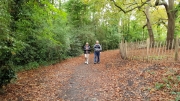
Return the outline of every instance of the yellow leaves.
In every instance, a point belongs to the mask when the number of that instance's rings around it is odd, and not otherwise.
[[[160,18],[161,19],[166,21],[167,17],[167,14],[165,9],[163,8],[165,7],[160,6],[156,7],[156,9],[152,8],[151,9],[151,14],[150,14],[153,22],[157,22]]]
[[[91,1],[89,0],[81,0],[82,3],[87,4]]]
[[[138,3],[141,4],[147,1],[148,0],[134,0]]]
[[[11,51],[12,56],[13,55],[15,55],[17,54],[13,51]]]

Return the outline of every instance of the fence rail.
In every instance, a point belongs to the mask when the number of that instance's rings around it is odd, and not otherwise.
[[[128,58],[128,59],[144,61],[152,62],[155,61],[170,61],[168,62],[180,61],[180,49],[179,51],[180,45],[180,39],[177,38],[171,42],[173,43],[171,44],[166,41],[157,42],[150,44],[150,40],[148,39],[145,41],[141,41],[131,42],[121,41],[120,44],[120,49],[121,57],[124,59]],[[173,47],[171,50],[170,47]]]

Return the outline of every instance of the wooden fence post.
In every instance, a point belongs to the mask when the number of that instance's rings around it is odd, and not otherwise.
[[[125,50],[126,58],[127,58],[129,54],[128,53],[128,44],[126,40],[125,41]]]
[[[146,42],[147,46],[147,61],[149,61],[149,54],[150,42],[150,38],[147,38]]]
[[[120,44],[120,49],[121,57],[122,59],[126,59],[127,57],[127,52],[126,54],[127,50],[126,52],[127,47],[126,49],[126,42],[125,44],[123,39]]]
[[[179,45],[178,40],[178,36],[176,36],[176,38],[175,43],[176,41],[175,46],[175,61],[178,61],[178,53]]]

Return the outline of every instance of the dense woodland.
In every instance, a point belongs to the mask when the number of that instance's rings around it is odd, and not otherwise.
[[[102,45],[103,51],[113,49],[117,49],[119,46],[119,42],[123,39],[128,41],[145,40],[149,37],[152,44],[156,41],[166,40],[172,44],[172,40],[180,33],[180,16],[179,12],[180,6],[180,0],[0,0],[0,87],[10,82],[11,78],[16,78],[15,73],[22,70],[27,70],[39,67],[41,65],[47,65],[52,64],[71,57],[77,56],[82,54],[82,48],[85,42],[89,42],[92,48],[95,40],[99,40],[100,44]]]

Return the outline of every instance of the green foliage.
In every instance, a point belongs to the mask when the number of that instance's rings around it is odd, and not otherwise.
[[[173,95],[176,95],[175,100],[175,101],[179,101],[180,99],[180,92],[178,88],[179,88],[180,79],[180,75],[179,75],[177,70],[175,69],[168,69],[168,71],[164,74],[162,75],[164,75],[162,79],[163,81],[160,82],[162,83],[156,82],[154,87],[158,90],[160,90]]]
[[[18,47],[19,49],[19,44],[20,44],[17,40],[13,38],[11,33],[10,30],[10,21],[11,23],[10,15],[8,10],[8,6],[10,2],[10,1],[5,0],[1,0],[0,3],[1,4],[0,9],[0,23],[1,21],[0,26],[0,58],[1,56],[0,61],[0,88],[3,88],[1,87],[9,83],[10,83],[11,79],[13,79],[15,76],[15,72],[9,67],[11,66],[4,66],[11,63],[10,62],[12,55],[13,55],[19,50]]]
[[[164,86],[164,84],[162,83],[156,83],[155,86],[156,89],[159,90],[163,88]]]
[[[8,1],[7,4],[5,0],[1,0],[3,1],[0,1],[1,4],[5,4],[1,6],[0,7],[0,23],[1,21],[0,26],[0,34],[1,32],[0,37],[0,58],[1,56],[0,61],[0,68],[4,63],[5,65],[5,62],[9,57],[10,54],[11,56],[10,51],[9,44],[11,44],[10,40],[9,42],[10,37],[9,39],[10,35],[9,37],[10,31],[9,27],[10,21],[10,13],[9,15],[7,8],[8,10]]]
[[[176,95],[177,95],[175,99],[175,101],[179,101],[180,99],[180,92],[177,92]]]
[[[175,77],[177,78],[177,79],[180,83],[180,75],[179,75]]]
[[[0,64],[0,68],[1,67],[7,64],[12,64],[15,70],[15,71],[26,70],[36,68],[40,65],[45,64],[51,64],[63,59],[67,58],[69,56],[68,52],[69,52],[70,43],[68,40],[70,39],[69,28],[70,27],[66,26],[67,23],[67,19],[66,15],[68,15],[62,10],[57,8],[53,5],[47,0],[39,2],[40,1],[28,0],[22,0],[16,1],[18,0],[14,0],[7,2],[6,1],[8,0],[2,0],[1,3],[6,5],[0,6],[2,8],[0,11],[1,16],[0,17],[1,24],[3,24],[0,28],[0,32],[2,33],[0,39],[0,57],[1,55]]]
[[[26,43],[25,48],[18,53],[17,54],[14,58],[14,63],[17,65],[34,64],[34,62],[41,63],[43,63],[43,61],[54,61],[62,59],[66,58],[65,57],[65,56],[60,55],[66,53],[67,49],[63,48],[68,46],[67,42],[66,44],[67,37],[66,33],[65,35],[67,29],[65,25],[66,21],[66,13],[61,10],[59,10],[53,6],[53,5],[46,1],[40,2],[29,1],[28,3],[24,3],[20,6],[22,6],[21,14],[17,17],[21,18],[19,20],[15,22],[17,27],[16,31],[17,35],[16,38]],[[47,5],[45,6],[42,5]]]
[[[23,42],[18,40],[14,37],[14,33],[12,32],[11,31],[10,25],[12,21],[11,18],[10,14],[9,9],[8,10],[11,1],[3,0],[1,0],[0,3],[0,4],[4,4],[0,6],[0,23],[1,21],[0,30],[0,58],[0,87],[1,87],[6,84],[11,82],[9,81],[15,77],[15,73],[12,69],[12,66],[9,65],[11,65],[13,60],[13,56],[17,54],[23,47]]]
[[[4,66],[0,68],[0,88],[1,88],[11,82],[11,80],[16,78],[15,71],[11,68],[9,67],[11,66]]]
[[[176,22],[175,26],[176,24],[175,29],[175,36],[179,36],[180,38],[180,14],[179,9],[180,11],[180,5],[176,8],[177,10],[178,11],[176,15],[177,16],[176,19],[175,24]]]
[[[66,4],[65,9],[66,7],[66,11],[67,11],[69,15],[68,17],[70,21],[70,25],[71,24],[75,27],[80,27],[86,23],[87,21],[87,12],[88,14],[87,6],[89,5],[85,4],[79,0],[69,0]]]
[[[179,101],[180,99],[180,92],[171,92],[172,95],[176,95],[175,101]]]
[[[71,37],[70,38],[70,43],[73,43],[71,44],[70,45],[70,50],[68,54],[72,55],[70,56],[75,56],[80,54],[81,52],[82,54],[82,48],[86,42],[89,42],[92,48],[95,43],[96,40],[100,40],[99,41],[102,46],[103,50],[114,49],[118,48],[119,44],[119,40],[120,36],[118,32],[117,20],[115,20],[111,21],[109,17],[106,15],[104,15],[108,20],[109,18],[108,23],[114,24],[114,26],[109,26],[103,22],[99,22],[104,24],[98,24],[98,19],[101,19],[101,16],[97,14],[100,12],[96,12],[94,6],[97,5],[92,2],[94,1],[90,1],[90,3],[77,0],[69,0],[65,5],[66,10],[68,14],[68,20],[70,28]],[[114,16],[112,15],[112,17],[116,17]],[[96,15],[98,16],[95,16]]]
[[[119,47],[119,43],[120,39],[124,38],[128,41],[143,40],[147,38],[148,34],[147,29],[142,29],[145,24],[145,17],[140,12],[128,14],[124,14],[121,12],[108,1],[88,0],[68,0],[64,5],[64,1],[58,4],[62,4],[57,7],[58,3],[53,5],[49,0],[1,0],[0,3],[1,4],[0,9],[0,56],[0,67],[10,64],[13,66],[16,71],[23,70],[27,70],[36,68],[40,65],[52,64],[72,56],[77,56],[83,53],[82,49],[85,43],[88,42],[90,43],[92,51],[96,40],[99,40],[103,50],[116,49]],[[154,35],[158,37],[163,37],[160,35]],[[162,30],[162,27],[157,30]],[[177,21],[179,21],[179,15]],[[136,19],[131,19],[134,17]],[[160,32],[163,33],[164,31]]]

